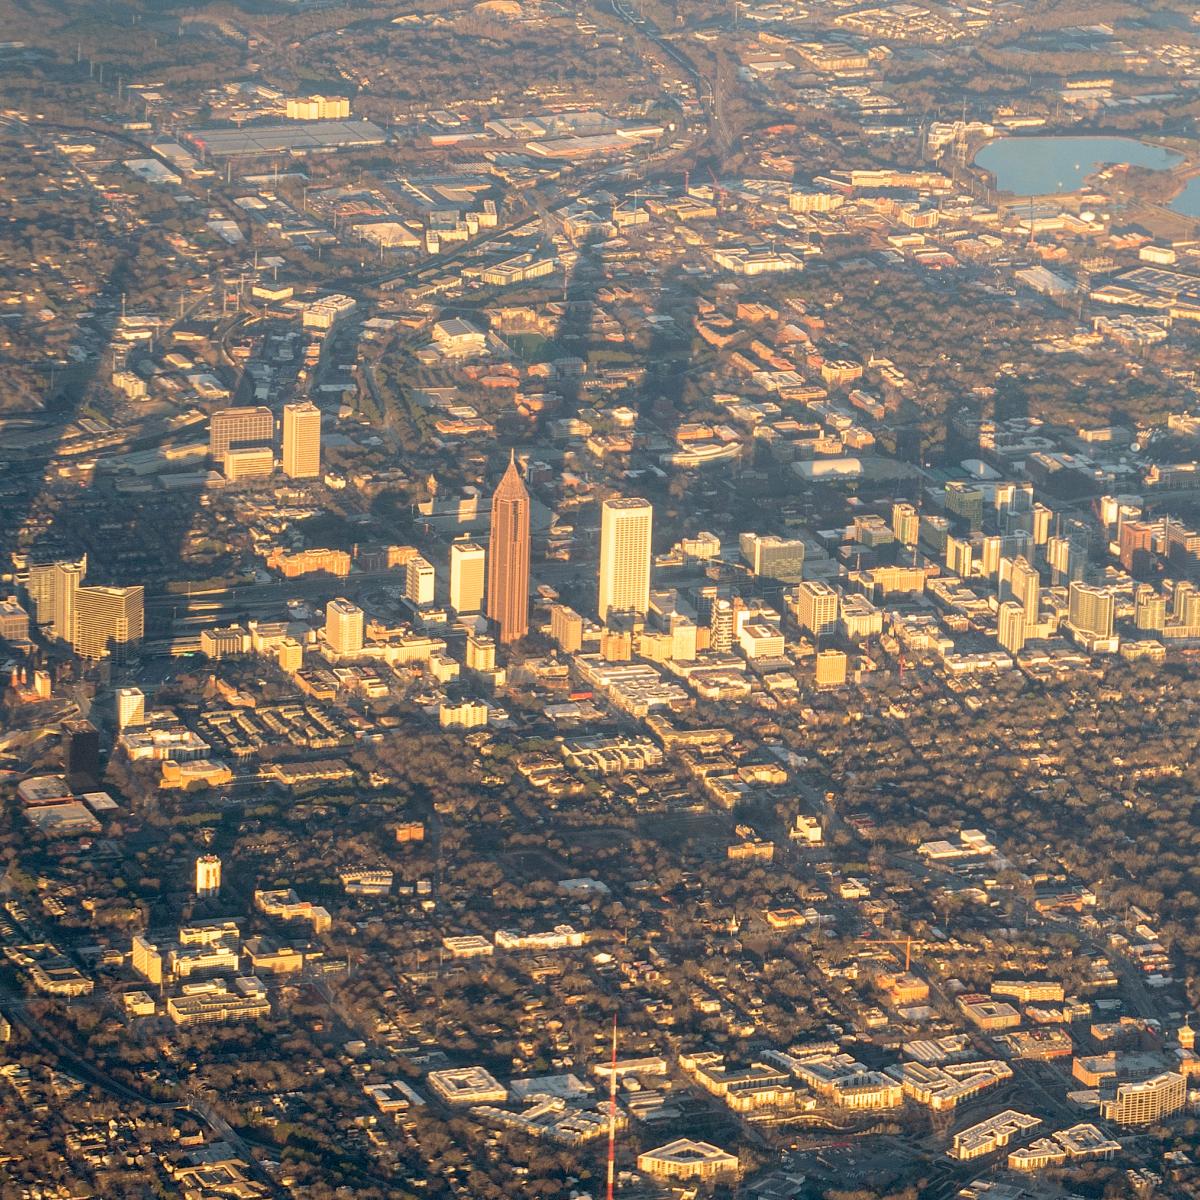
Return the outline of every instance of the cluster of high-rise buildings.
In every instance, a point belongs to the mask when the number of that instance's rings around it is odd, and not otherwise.
[[[230,481],[269,476],[275,469],[276,418],[272,410],[264,406],[248,406],[224,409],[212,414],[209,427],[209,452],[212,459]],[[319,478],[321,466],[321,412],[313,403],[305,401],[284,406],[279,434],[280,462],[285,476],[295,479]]]
[[[48,628],[56,640],[69,644],[81,658],[99,659],[141,640],[144,630],[144,589],[140,586],[116,587],[84,584],[87,571],[87,555],[78,558],[30,564],[27,585],[36,623]]]

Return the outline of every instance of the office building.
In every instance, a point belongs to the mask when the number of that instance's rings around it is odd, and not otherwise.
[[[802,579],[805,548],[802,540],[784,538],[773,535],[760,535],[753,533],[743,533],[739,539],[741,554],[755,576],[790,583],[798,582]]]
[[[708,1143],[680,1138],[663,1146],[639,1154],[637,1160],[638,1171],[662,1178],[684,1180],[712,1180],[736,1178],[741,1167],[737,1156]]]
[[[255,1019],[268,1015],[271,1010],[270,1000],[262,984],[254,977],[235,979],[232,991],[223,979],[211,979],[199,983],[183,985],[179,994],[168,997],[166,1003],[166,1014],[176,1026],[222,1023],[235,1020]]]
[[[766,621],[754,621],[748,620],[740,624],[737,634],[739,648],[747,659],[783,659],[785,651],[784,635],[774,623]]]
[[[1023,647],[1026,639],[1026,617],[1023,605],[1013,599],[1000,603],[998,614],[998,634],[997,639],[1000,645],[1013,656],[1017,655]]]
[[[409,561],[406,566],[405,596],[410,603],[418,607],[426,607],[434,604],[436,583],[435,568],[424,557],[418,556]]]
[[[1121,524],[1118,535],[1118,554],[1122,567],[1128,572],[1135,574],[1144,574],[1153,564],[1153,545],[1156,527],[1153,523],[1136,520],[1128,520]]]
[[[848,657],[844,652],[833,649],[817,652],[815,663],[815,681],[818,688],[840,687],[846,683],[848,670]]]
[[[1115,599],[1111,591],[1077,582],[1070,584],[1068,619],[1074,629],[1100,639],[1110,638],[1113,633],[1115,609]]]
[[[919,522],[919,539],[924,542],[936,553],[944,552],[947,538],[949,534],[949,522],[947,518],[934,514],[920,515]]]
[[[1186,567],[1195,567],[1200,561],[1200,533],[1186,526],[1180,521],[1167,518],[1165,522],[1165,551],[1167,559]]]
[[[0,600],[0,640],[11,642],[26,642],[29,637],[29,615],[13,595]]]
[[[215,855],[207,854],[198,857],[195,861],[195,895],[200,898],[208,898],[217,896],[220,892],[222,867],[220,858]]]
[[[551,608],[551,637],[564,653],[575,653],[581,649],[583,641],[583,618],[567,605],[557,604]]]
[[[140,689],[132,687],[124,687],[116,690],[116,718],[118,731],[122,731],[131,726],[143,725],[145,721],[145,695]]]
[[[649,609],[653,508],[647,500],[633,497],[607,499],[602,506],[598,609],[600,621],[606,624],[612,614],[633,613],[644,616]]]
[[[800,584],[795,591],[793,606],[794,616],[801,629],[809,634],[816,640],[834,633],[837,627],[839,612],[839,595],[829,584],[819,580],[809,580]]]
[[[338,654],[353,654],[362,650],[364,642],[364,611],[344,598],[337,598],[329,601],[326,607],[325,639],[332,650]]]
[[[275,465],[274,453],[268,445],[260,447],[231,447],[224,452],[223,469],[226,479],[231,482],[239,482],[246,479],[267,478],[273,473]]]
[[[483,546],[469,542],[458,542],[451,545],[449,558],[450,588],[449,602],[452,609],[458,614],[473,614],[482,611],[485,594],[486,570],[486,555]]]
[[[302,643],[297,639],[290,637],[285,637],[279,643],[277,650],[277,663],[281,670],[291,674],[302,669],[303,664],[304,650]]]
[[[530,554],[530,497],[515,462],[515,456],[510,453],[510,463],[493,496],[488,553],[487,590],[487,615],[496,628],[501,644],[517,642],[528,633]]]
[[[165,976],[165,960],[159,946],[140,935],[136,935],[132,938],[131,949],[131,966],[134,971],[152,984],[163,984]]]
[[[1183,1075],[1173,1072],[1164,1072],[1147,1079],[1117,1083],[1115,1079],[1102,1086],[1100,1106],[1101,1116],[1120,1125],[1150,1125],[1184,1108],[1187,1097],[1187,1084]]]
[[[144,590],[141,586],[127,587],[88,587],[79,587],[75,593],[74,635],[73,644],[75,652],[83,658],[100,659],[141,641],[144,630]]]
[[[321,412],[310,402],[284,405],[282,431],[282,459],[283,471],[288,477],[296,479],[317,478],[320,474],[321,444]]]
[[[63,727],[65,742],[65,763],[67,778],[72,788],[77,792],[97,788],[101,774],[99,730],[88,720],[73,720],[64,723]]]
[[[1031,513],[1033,506],[1034,489],[1031,482],[1002,482],[996,484],[993,497],[994,510],[1002,527],[1009,528],[1008,519],[1011,516]]]
[[[984,499],[982,490],[972,485],[956,481],[952,481],[945,486],[943,502],[947,513],[957,517],[968,526],[971,531],[977,531],[983,528],[983,507]]]
[[[904,502],[896,502],[892,508],[892,529],[895,539],[907,548],[916,546],[919,535],[919,515],[916,508],[911,504]]]
[[[209,447],[211,457],[217,465],[223,466],[230,449],[271,447],[274,435],[274,418],[270,409],[262,406],[250,407],[234,407],[216,412],[211,416]]]
[[[244,627],[235,624],[202,630],[200,634],[200,650],[206,657],[215,660],[242,655],[251,652],[251,637]]]

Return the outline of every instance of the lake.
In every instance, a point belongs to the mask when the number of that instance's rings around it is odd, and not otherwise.
[[[1182,192],[1178,194],[1169,206],[1173,210],[1189,217],[1200,217],[1200,177],[1194,177],[1188,181]]]
[[[1022,196],[1074,192],[1082,186],[1086,178],[1105,165],[1119,163],[1157,170],[1169,169],[1183,161],[1180,154],[1131,138],[1115,137],[1030,136],[1001,138],[985,146],[975,158],[975,163],[993,173],[999,190]],[[1196,211],[1200,215],[1200,188],[1193,195]]]

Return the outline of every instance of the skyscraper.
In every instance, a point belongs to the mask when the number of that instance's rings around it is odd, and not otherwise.
[[[450,606],[459,614],[478,613],[482,609],[485,592],[485,549],[473,542],[455,542],[450,547]]]
[[[116,718],[119,731],[124,731],[127,727],[145,724],[145,695],[140,689],[133,687],[123,687],[116,690]]]
[[[513,643],[523,638],[528,631],[529,576],[530,570],[530,497],[515,463],[515,456],[510,454],[510,463],[493,496],[488,556],[490,560],[487,576],[487,616],[495,623],[500,643]]]
[[[1024,646],[1026,635],[1026,617],[1023,605],[1014,600],[1006,600],[999,605],[998,618],[998,643],[1014,657]]]
[[[892,527],[895,539],[907,547],[911,547],[917,544],[919,533],[919,515],[916,509],[912,504],[905,502],[896,502],[892,508]]]
[[[557,604],[551,608],[551,637],[564,653],[575,653],[581,649],[583,642],[583,618],[567,605]]]
[[[810,580],[800,584],[794,595],[793,613],[801,629],[811,634],[815,640],[836,632],[840,603],[839,593],[826,582],[819,580]]]
[[[72,641],[75,652],[83,658],[98,659],[105,657],[114,650],[141,641],[144,629],[144,590],[141,586],[127,587],[78,587],[74,594],[74,633]]]
[[[947,538],[945,554],[946,566],[950,573],[965,578],[971,575],[974,558],[972,541],[967,538],[960,538],[952,535]]]
[[[1075,629],[1098,638],[1110,638],[1113,633],[1115,610],[1115,601],[1113,592],[1079,582],[1074,582],[1070,584],[1068,620]]]
[[[100,774],[100,751],[99,732],[94,724],[86,720],[74,720],[63,723],[65,739],[65,764],[68,780],[72,788],[78,791],[96,788],[99,784]]]
[[[1012,561],[1010,583],[1012,598],[1022,605],[1025,615],[1025,627],[1028,631],[1038,624],[1040,612],[1040,574],[1022,555]]]
[[[29,567],[26,589],[33,608],[33,617],[38,625],[52,624],[56,618],[55,610],[58,586],[64,568],[73,567],[77,586],[87,574],[87,557],[84,553],[76,560],[65,560],[31,563]],[[69,640],[71,632],[68,627],[56,632],[56,636],[63,640]]]
[[[405,597],[416,607],[426,607],[434,604],[436,581],[435,567],[423,557],[418,555],[409,561],[406,566]]]
[[[364,614],[362,609],[344,598],[335,598],[327,603],[326,610],[325,639],[331,649],[338,654],[349,654],[356,653],[362,649],[364,640]]]
[[[601,622],[607,622],[612,613],[630,612],[645,615],[649,607],[651,563],[651,543],[653,508],[646,499],[628,497],[605,500],[602,506],[598,612]]]
[[[282,428],[282,463],[284,472],[288,477],[298,479],[319,477],[320,473],[321,441],[321,419],[320,410],[310,402],[284,405]]]
[[[79,591],[85,576],[85,566],[79,561],[54,564],[52,576],[52,616],[55,638],[75,644],[76,636],[76,604]]]
[[[1164,629],[1167,618],[1167,604],[1166,597],[1157,592],[1155,588],[1147,583],[1138,586],[1135,592],[1135,623],[1138,630],[1145,631],[1155,631],[1160,632]]]

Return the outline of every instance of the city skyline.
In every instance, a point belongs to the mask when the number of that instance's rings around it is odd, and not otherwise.
[[[0,1196],[17,1200],[223,1196],[266,1200],[1197,1200],[1200,1097],[1200,381],[1200,16],[1185,1],[951,5],[627,0],[394,7],[351,0],[0,3],[0,958]]]

